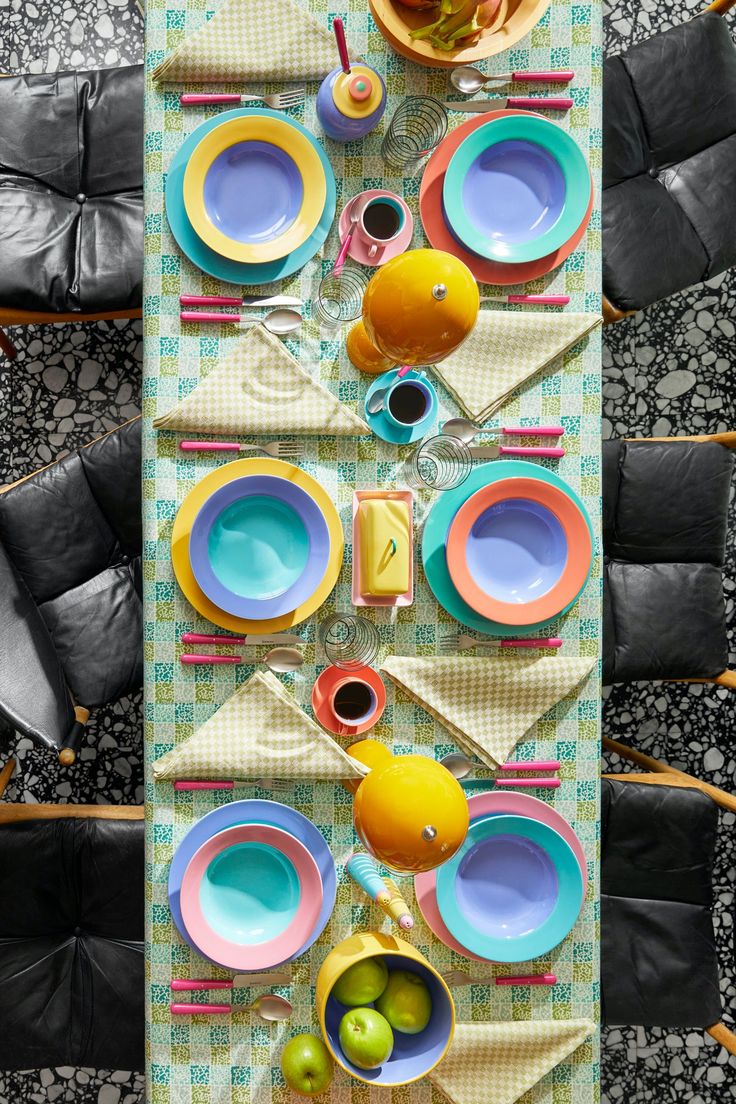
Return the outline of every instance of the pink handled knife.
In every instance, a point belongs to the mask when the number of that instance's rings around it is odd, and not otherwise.
[[[181,636],[182,643],[215,645],[220,644],[242,645],[279,644],[302,644],[306,642],[298,634],[288,633],[265,635],[258,635],[238,636],[219,634],[208,634],[192,632],[184,632]]]
[[[252,987],[258,985],[285,985],[291,983],[291,974],[275,971],[271,972],[249,974],[245,973],[237,974],[231,979],[172,979],[170,988],[174,991],[209,990],[221,990]]]
[[[507,761],[499,766],[500,771],[530,771],[537,770],[558,771],[560,768],[560,761],[553,760],[547,761]]]
[[[181,306],[229,306],[242,307],[301,306],[303,302],[299,297],[286,295],[276,294],[272,296],[252,296],[238,297],[211,295],[191,295],[183,294],[178,297]]]
[[[185,665],[236,665],[242,663],[242,657],[229,655],[182,654],[180,657],[180,662]]]
[[[501,428],[500,432],[505,435],[527,436],[540,437],[560,437],[564,435],[564,428],[560,426],[511,426]]]
[[[549,294],[541,293],[539,294],[522,294],[503,296],[485,296],[481,297],[480,302],[490,302],[511,304],[532,305],[565,306],[569,304],[570,300],[570,296],[561,294]]]
[[[495,981],[496,985],[554,985],[557,981],[556,975],[552,974],[545,974],[543,975],[501,976],[496,976]]]
[[[554,459],[559,459],[565,456],[565,449],[560,447],[512,446],[504,446],[493,444],[486,444],[482,445],[472,445],[468,447],[473,458],[487,460],[496,459],[500,456],[539,457]]]
[[[465,113],[482,113],[494,110],[512,109],[536,111],[541,110],[567,111],[574,106],[574,101],[568,97],[510,97],[506,98],[491,97],[480,100],[449,102],[443,102],[444,109]]]
[[[170,1011],[172,1014],[191,1015],[228,1014],[239,1009],[229,1004],[179,1003],[170,1003]]]

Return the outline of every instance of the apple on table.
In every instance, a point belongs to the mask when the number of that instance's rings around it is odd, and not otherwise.
[[[299,1095],[308,1096],[315,1096],[325,1091],[332,1082],[334,1069],[333,1059],[323,1040],[309,1033],[302,1033],[289,1040],[283,1049],[281,1055],[281,1068],[288,1087]]]

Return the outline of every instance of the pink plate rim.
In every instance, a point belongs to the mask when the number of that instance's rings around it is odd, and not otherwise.
[[[241,824],[215,834],[200,847],[189,862],[182,880],[180,900],[183,921],[188,933],[203,954],[229,969],[248,971],[268,969],[285,961],[297,952],[307,940],[319,917],[323,893],[321,877],[316,863],[307,848],[288,832],[271,825],[261,824]],[[291,860],[296,872],[300,889],[299,905],[293,920],[279,936],[262,944],[248,946],[234,943],[222,937],[210,927],[201,908],[199,889],[207,867],[218,854],[230,847],[243,842],[259,842],[274,847]]]

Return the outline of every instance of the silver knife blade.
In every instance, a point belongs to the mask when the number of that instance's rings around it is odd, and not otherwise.
[[[442,106],[446,109],[461,112],[479,113],[508,108],[508,98],[491,97],[486,99],[471,101],[449,102],[444,102]]]
[[[499,445],[490,444],[475,446],[469,446],[469,450],[473,459],[484,459],[488,460],[498,458],[500,454]]]
[[[259,306],[263,307],[272,306],[298,306],[302,305],[302,301],[299,297],[284,295],[276,295],[272,296],[247,296],[242,299],[242,306]]]
[[[275,971],[257,974],[236,974],[233,978],[233,988],[258,986],[263,985],[267,986],[271,985],[276,986],[290,984],[292,979],[289,973]]]
[[[277,645],[282,643],[297,644],[304,644],[305,640],[296,634],[286,633],[274,635],[246,635],[245,640],[246,645],[255,645],[268,644]]]

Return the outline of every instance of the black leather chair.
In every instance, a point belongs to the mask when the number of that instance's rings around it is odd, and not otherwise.
[[[601,980],[603,1020],[606,1024],[705,1030],[730,1052],[736,1055],[736,1036],[721,1021],[722,1005],[719,987],[719,967],[712,917],[712,876],[719,808],[694,779],[660,766],[665,773],[603,776],[602,787]],[[736,799],[708,787],[727,800],[720,802],[733,812]]]
[[[101,71],[11,76],[0,81],[0,326],[43,322],[141,316],[143,261],[143,69],[141,65]],[[13,356],[13,345],[6,336],[1,348]]]
[[[722,574],[726,545],[728,508],[736,433],[726,433],[707,438],[674,438],[656,441],[603,441],[603,531],[604,565],[603,683],[676,679],[711,681],[735,688],[736,674],[728,670],[728,648]]]
[[[0,804],[0,984],[4,998],[0,1004],[0,1070],[9,1071],[66,1066],[135,1071],[144,1070],[144,807]]]
[[[736,193],[736,54],[729,27],[719,13],[727,10],[736,0],[718,0],[704,13],[604,61],[603,216],[603,269],[604,319],[614,321],[685,288],[711,278],[736,264],[736,221],[733,217],[733,198]]]
[[[61,762],[70,765],[90,708],[114,700],[142,686],[141,473],[140,419],[135,419],[36,473],[0,490],[0,621],[6,646],[0,648],[0,716],[28,736],[60,751]]]

